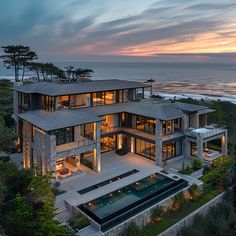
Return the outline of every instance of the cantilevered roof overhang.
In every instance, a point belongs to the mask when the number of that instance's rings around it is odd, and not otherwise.
[[[138,82],[132,81],[126,81],[113,79],[111,80],[101,80],[86,82],[82,82],[65,84],[53,82],[35,82],[16,87],[15,89],[16,91],[30,94],[33,93],[37,93],[50,96],[69,95],[76,94],[80,94],[93,92],[108,91],[125,89],[140,88],[150,87],[150,85]]]
[[[41,110],[36,110],[34,111],[29,111],[25,113],[22,113],[18,114],[19,117],[28,122],[44,130],[44,131],[48,131],[63,128],[70,127],[78,125],[86,124],[87,123],[98,122],[104,120],[101,118],[96,116],[83,113],[76,110],[60,110],[52,112],[48,112]]]
[[[132,114],[139,115],[155,119],[165,120],[163,121],[171,120],[183,117],[185,112],[186,113],[199,112],[199,114],[204,114],[215,111],[211,109],[207,109],[207,107],[203,106],[188,104],[186,105],[182,103],[177,102],[163,101],[158,102],[152,99],[144,99],[140,101],[123,103],[119,103],[110,105],[96,107],[92,107],[80,109],[83,113],[99,116],[118,113],[123,112],[131,113]]]
[[[140,101],[142,102],[134,102],[120,103],[116,104],[97,107],[93,107],[85,108],[81,109],[81,111],[87,114],[89,114],[99,116],[118,113],[125,112],[137,115],[139,115],[155,119],[166,120],[171,120],[183,117],[184,116],[183,112],[176,107],[175,104],[167,103],[169,104],[154,104],[151,102],[144,102]]]

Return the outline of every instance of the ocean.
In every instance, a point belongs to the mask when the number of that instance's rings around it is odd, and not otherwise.
[[[179,94],[199,94],[209,96],[221,96],[236,99],[236,64],[228,64],[220,63],[222,64],[206,63],[171,63],[149,62],[104,62],[55,62],[56,65],[62,68],[69,65],[80,67],[90,68],[94,70],[94,74],[93,76],[95,80],[108,79],[135,80],[143,82],[151,78],[155,80],[156,85],[154,87],[154,91],[162,93]],[[13,79],[13,71],[5,69],[1,62],[0,65],[0,78],[6,78]]]

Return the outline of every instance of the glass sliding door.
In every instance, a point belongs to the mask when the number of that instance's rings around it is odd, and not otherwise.
[[[135,144],[136,149],[136,153],[140,155],[144,156],[150,159],[155,160],[155,155],[156,151],[155,148],[155,144],[139,139],[136,139],[136,146]]]
[[[163,161],[176,157],[182,155],[182,140],[176,140],[178,141],[174,141],[164,144],[162,148],[162,157]]]

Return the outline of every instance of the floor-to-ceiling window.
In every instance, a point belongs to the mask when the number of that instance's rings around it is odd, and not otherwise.
[[[136,129],[146,132],[154,134],[155,132],[155,128],[156,124],[155,120],[147,117],[141,116],[136,116]]]
[[[163,161],[176,157],[182,155],[182,140],[178,140],[176,141],[172,141],[163,145],[162,150],[162,157]]]
[[[115,91],[109,91],[105,93],[105,104],[112,104],[116,103],[117,97],[117,92]]]
[[[71,109],[81,108],[82,107],[86,107],[90,106],[90,95],[89,93],[87,94],[83,94],[71,95],[70,98],[70,105]]]
[[[171,120],[167,121],[162,121],[162,132],[164,135],[169,134],[175,133],[174,132],[174,120]]]
[[[118,91],[119,103],[123,103],[128,101],[128,90],[120,90]]]
[[[136,149],[136,153],[140,155],[144,156],[150,159],[155,160],[155,154],[156,152],[155,148],[155,144],[139,139],[136,139],[136,143],[135,145]]]
[[[92,100],[92,105],[94,106],[98,106],[105,105],[105,92],[95,92],[97,93],[93,93]]]
[[[110,136],[102,137],[101,140],[101,152],[105,152],[115,150],[116,148],[116,135],[112,135]]]
[[[55,135],[56,137],[56,145],[59,145],[72,142],[74,141],[74,131],[73,127],[67,127],[69,128],[64,128],[51,131],[50,130],[50,135]]]
[[[109,132],[113,130],[113,128],[118,126],[118,114],[110,114],[112,115],[107,115],[100,117],[104,119],[101,123],[101,131],[104,133]]]
[[[196,142],[192,142],[190,143],[191,147],[191,156],[195,156],[196,158],[197,154],[197,151]]]
[[[69,96],[58,96],[58,109],[63,108],[68,109],[69,107]]]

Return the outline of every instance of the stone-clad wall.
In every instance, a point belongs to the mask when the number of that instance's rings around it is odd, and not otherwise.
[[[164,209],[169,208],[171,207],[172,203],[172,199],[175,194],[168,198],[146,209],[140,213],[130,218],[123,222],[119,225],[115,227],[104,233],[105,236],[120,236],[124,235],[124,231],[126,230],[128,226],[131,222],[135,222],[140,228],[144,227],[150,220],[150,219],[153,209],[157,207],[158,206],[162,206]],[[183,190],[179,191],[179,192],[183,191],[184,193],[188,188],[188,187]]]
[[[135,216],[125,221],[119,225],[104,233],[105,236],[120,236],[124,235],[124,231],[126,230],[128,226],[131,222],[135,222],[140,228],[144,227],[148,222],[150,219],[152,211],[157,205],[167,208],[171,206],[172,202],[171,198],[169,198],[149,208]],[[208,211],[210,207],[214,206],[218,203],[222,201],[224,194],[225,193],[222,193],[201,207],[184,218],[180,221],[169,228],[165,231],[157,235],[158,236],[177,236],[178,233],[183,226],[190,226],[193,222],[194,217],[198,214],[205,215]]]
[[[54,160],[55,156],[55,145],[56,143],[55,136],[50,136],[41,132],[37,130],[35,132],[34,152],[34,161],[35,161],[37,165],[41,167],[42,174],[44,174],[51,170],[55,170],[55,166],[56,160]]]
[[[191,226],[193,223],[194,217],[199,214],[202,215],[206,215],[210,208],[214,206],[218,203],[222,201],[224,194],[225,193],[222,193],[207,203],[190,214],[172,226],[165,231],[157,235],[160,236],[176,236],[183,226]]]

